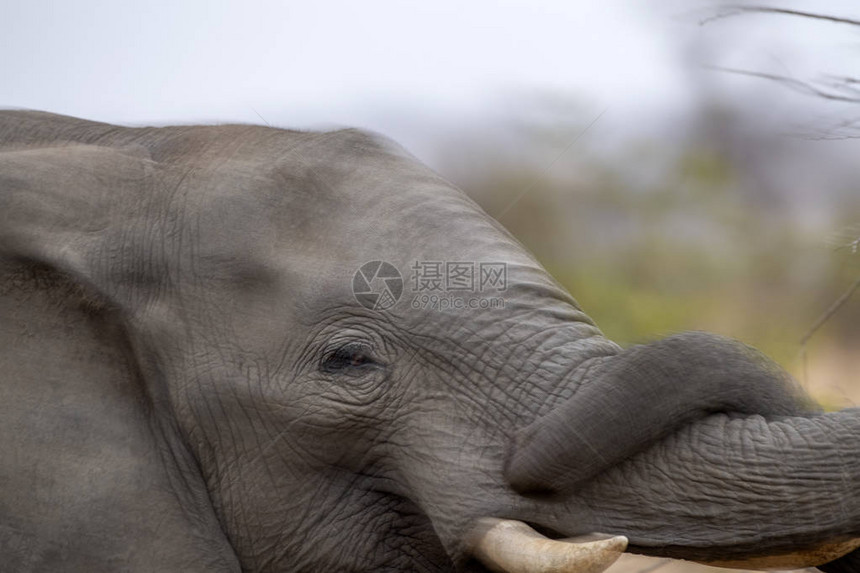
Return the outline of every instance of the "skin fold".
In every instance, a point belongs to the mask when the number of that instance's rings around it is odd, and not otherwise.
[[[778,554],[860,536],[860,411],[822,413],[768,360],[740,344],[704,333],[687,333],[625,351],[609,340],[521,245],[465,195],[389,142],[351,130],[326,133],[297,132],[254,126],[126,128],[36,112],[0,111],[0,489],[0,554],[14,571],[483,571],[464,542],[477,519],[493,517],[525,521],[555,538],[599,531],[627,536],[634,552],[710,561]],[[414,309],[404,300],[384,312],[363,308],[352,294],[353,275],[365,262],[385,260],[407,277],[415,261],[505,262],[507,272],[504,308]],[[853,554],[824,567],[827,572],[857,571]]]

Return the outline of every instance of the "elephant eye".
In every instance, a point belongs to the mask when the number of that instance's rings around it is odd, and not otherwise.
[[[382,365],[373,358],[371,350],[369,346],[358,343],[348,343],[326,354],[323,358],[320,365],[320,370],[326,373],[347,373],[351,372],[356,373],[380,367]]]

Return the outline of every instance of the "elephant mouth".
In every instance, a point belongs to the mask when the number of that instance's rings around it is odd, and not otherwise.
[[[612,565],[628,547],[627,537],[595,534],[573,538],[550,539],[523,522],[493,518],[481,518],[476,522],[467,538],[467,546],[472,555],[490,570],[502,573],[600,573]],[[827,542],[801,551],[740,560],[711,561],[704,564],[726,568],[772,570],[788,570],[819,566],[839,558],[860,547],[860,538],[834,542]]]

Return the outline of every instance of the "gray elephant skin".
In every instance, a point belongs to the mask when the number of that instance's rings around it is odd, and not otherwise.
[[[468,540],[477,520],[492,517],[524,521],[551,539],[596,532],[627,536],[630,551],[710,562],[739,561],[810,550],[860,537],[860,410],[820,413],[784,373],[753,350],[710,334],[688,333],[624,350],[608,339],[522,246],[460,191],[389,142],[354,130],[314,133],[242,125],[127,128],[38,112],[0,111],[0,562],[2,571],[484,571]],[[405,274],[418,261],[501,262],[507,271],[504,308],[417,309],[405,298],[383,312],[360,305],[352,290],[355,272],[367,261],[386,261]],[[828,566],[832,572],[858,570],[851,554]]]

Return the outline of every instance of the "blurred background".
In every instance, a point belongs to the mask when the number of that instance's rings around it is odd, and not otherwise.
[[[829,409],[860,402],[860,244],[860,25],[778,12],[743,10],[760,4],[657,0],[446,1],[186,2],[152,1],[134,6],[98,0],[66,2],[0,0],[0,106],[43,110],[126,125],[242,122],[293,128],[363,127],[391,137],[459,186],[515,234],[570,291],[610,338],[629,345],[681,330],[705,329],[733,336],[762,349],[789,370]],[[860,20],[856,1],[782,1],[768,6]],[[701,566],[626,556],[616,571],[694,571]]]

